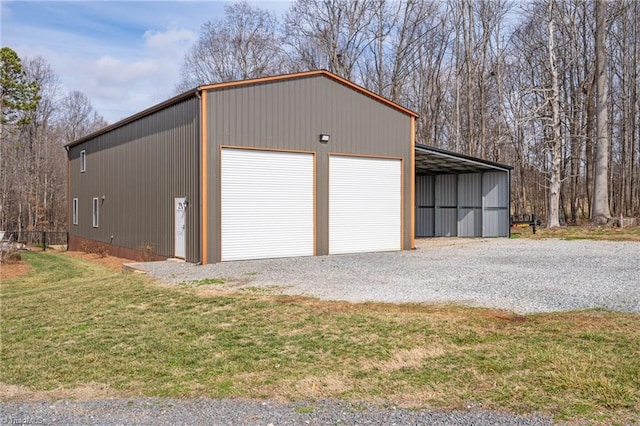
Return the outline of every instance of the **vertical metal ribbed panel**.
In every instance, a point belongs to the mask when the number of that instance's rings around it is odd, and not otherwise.
[[[70,226],[72,235],[92,240],[135,249],[150,245],[154,253],[170,257],[174,255],[174,197],[186,197],[188,202],[187,215],[187,260],[197,262],[200,256],[199,220],[199,101],[194,97],[165,108],[70,148],[69,153],[71,178],[70,185],[71,198],[79,198],[79,224]],[[91,201],[93,197],[100,197],[100,223],[98,228],[93,227],[91,221]],[[82,150],[86,151],[86,172],[80,173],[79,156]]]
[[[458,236],[463,237],[478,237],[482,236],[482,175],[479,173],[458,174]]]
[[[432,207],[416,207],[416,216],[415,214],[416,225],[415,227],[416,237],[431,237],[435,236],[435,209]]]
[[[430,175],[417,175],[416,178],[416,195],[415,200],[416,206],[423,207],[433,207],[435,202],[434,183],[434,176]]]
[[[509,172],[483,172],[482,183],[482,192],[484,201],[483,214],[483,236],[490,237],[505,237],[509,235],[509,185],[508,187]]]
[[[443,236],[450,237],[457,236],[457,232],[458,228],[457,223],[458,216],[457,215],[457,175],[450,174],[448,175],[437,175],[435,186],[435,236]]]
[[[458,175],[458,206],[468,208],[482,208],[482,198],[481,173],[468,173]]]
[[[410,246],[411,238],[411,174],[411,129],[409,116],[331,79],[321,75],[243,86],[207,91],[207,135],[209,172],[208,177],[208,233],[209,261],[214,262],[220,260],[220,179],[216,168],[220,163],[220,146],[228,146],[312,152],[316,154],[316,255],[329,254],[328,193],[329,154],[352,154],[403,158],[403,203],[404,225],[403,244],[405,248]],[[328,144],[319,143],[319,134],[328,134],[332,137]]]
[[[416,237],[435,237],[435,177],[431,175],[418,175],[416,178],[415,190],[416,188],[416,213],[415,218],[416,222],[415,227]]]

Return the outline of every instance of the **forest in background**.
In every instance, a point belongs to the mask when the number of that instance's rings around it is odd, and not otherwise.
[[[57,75],[43,58],[39,57],[21,59],[11,48],[2,46],[0,76],[1,109],[0,154],[0,230],[9,231],[40,230],[67,230],[67,160],[64,145],[109,124],[94,109],[86,95],[78,91],[63,92]]]
[[[409,0],[401,2],[382,0],[294,0],[285,16],[278,16],[266,9],[246,3],[234,3],[226,7],[224,16],[204,23],[198,39],[184,57],[181,81],[175,86],[178,93],[203,84],[324,68],[417,112],[416,142],[512,165],[512,212],[535,212],[552,226],[605,220],[608,215],[640,216],[640,62],[640,3],[634,0],[602,1],[567,0],[514,2],[503,0]],[[0,186],[0,229],[64,228],[66,224],[66,165],[63,144],[106,124],[82,93],[59,94],[56,90],[56,76],[41,58],[24,59],[24,84],[37,83],[37,107],[19,112],[10,124],[6,119],[5,64],[3,56],[2,107],[3,121]]]

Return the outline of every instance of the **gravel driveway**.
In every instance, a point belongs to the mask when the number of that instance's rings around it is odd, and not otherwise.
[[[212,400],[203,398],[186,400],[151,398],[113,399],[107,400],[6,403],[0,404],[0,425],[149,425],[260,425],[265,426],[308,425],[403,425],[462,426],[545,426],[554,424],[549,416],[535,415],[527,417],[476,409],[461,411],[440,411],[396,409],[395,407],[381,408],[365,404],[354,404],[337,401],[322,401],[311,403],[280,404],[273,402],[249,401],[233,399]]]
[[[171,261],[132,265],[168,283],[178,283],[216,277],[225,279],[225,287],[239,290],[308,295],[328,300],[429,303],[451,302],[513,310],[522,313],[570,310],[600,307],[613,310],[640,312],[640,243],[587,241],[483,239],[426,239],[417,241],[418,249],[413,251],[233,262],[201,266]],[[468,410],[456,411],[409,410],[335,401],[283,404],[268,401],[137,398],[69,401],[0,402],[0,424],[111,425],[323,425],[327,424],[370,425],[543,425],[554,424],[549,416],[535,415],[526,417],[483,410],[471,404]]]
[[[410,251],[244,261],[198,266],[189,263],[170,261],[134,264],[166,283],[178,283],[216,277],[224,279],[228,288],[249,289],[296,295],[306,295],[322,299],[355,302],[426,303],[455,303],[510,310],[520,313],[548,312],[596,308],[640,313],[640,243],[580,240],[471,239],[422,239],[417,241],[417,250]]]

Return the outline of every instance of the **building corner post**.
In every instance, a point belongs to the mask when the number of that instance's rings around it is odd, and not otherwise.
[[[201,170],[201,184],[200,188],[201,194],[201,213],[200,218],[201,248],[200,252],[201,256],[201,264],[204,265],[208,263],[208,146],[207,123],[207,91],[202,89],[200,99],[200,112],[201,118],[200,122],[201,128],[200,135],[201,151],[201,162],[200,166]]]
[[[70,149],[67,147],[66,153],[67,157],[67,251],[71,250],[70,249],[70,237],[72,225],[72,206],[71,191],[70,154]]]
[[[410,160],[410,192],[410,249],[415,249],[415,176],[415,117],[411,116],[410,119],[410,143],[411,147]]]

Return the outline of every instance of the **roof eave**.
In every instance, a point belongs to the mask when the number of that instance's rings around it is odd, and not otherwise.
[[[264,83],[278,81],[316,76],[321,75],[340,83],[367,96],[403,113],[416,118],[420,116],[417,113],[377,94],[367,89],[337,75],[326,70],[315,70],[309,71],[294,73],[244,80],[240,80],[199,86],[198,90],[214,90],[233,87]]]
[[[151,107],[92,133],[82,137],[65,145],[68,148],[79,144],[116,129],[153,113],[173,105],[194,96],[196,96],[204,90],[212,90],[277,81],[315,76],[321,75],[333,80],[405,114],[415,118],[419,117],[418,114],[365,88],[360,86],[326,70],[315,70],[274,76],[204,85],[198,87],[178,95],[168,100]]]
[[[192,89],[192,90],[185,92],[156,105],[123,119],[115,123],[98,130],[66,144],[64,146],[68,148],[79,144],[116,129],[153,113],[193,97],[197,96],[198,89]]]
[[[510,165],[499,163],[474,157],[467,155],[454,152],[421,144],[416,143],[415,146],[416,148],[421,149],[425,151],[431,151],[440,155],[449,156],[454,158],[458,158],[466,161],[494,168],[506,170],[512,170],[515,168]]]

